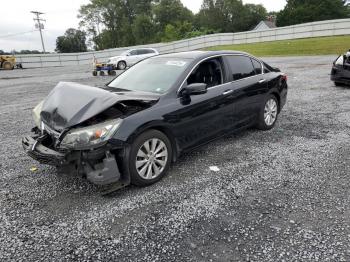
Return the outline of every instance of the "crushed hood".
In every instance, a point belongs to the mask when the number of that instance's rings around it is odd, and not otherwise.
[[[98,88],[71,82],[60,82],[50,93],[44,101],[40,115],[43,122],[52,128],[58,131],[77,125],[99,114],[119,102],[131,100],[137,100],[148,101],[157,100],[159,97],[143,93],[133,92],[115,93]]]

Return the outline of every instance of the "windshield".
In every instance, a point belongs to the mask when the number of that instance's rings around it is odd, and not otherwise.
[[[185,70],[191,61],[187,59],[167,58],[162,58],[158,58],[148,59],[141,62],[132,67],[119,76],[108,85],[109,87],[134,91],[140,91],[156,93],[162,94],[168,91],[178,78]]]

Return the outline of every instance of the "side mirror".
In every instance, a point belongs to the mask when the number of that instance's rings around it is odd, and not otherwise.
[[[183,94],[190,95],[188,96],[195,95],[199,95],[207,93],[207,84],[205,83],[193,83],[183,88],[182,93]]]

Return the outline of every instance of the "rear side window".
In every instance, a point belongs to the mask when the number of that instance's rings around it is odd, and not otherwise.
[[[147,49],[145,50],[147,54],[151,54],[155,53],[154,50],[150,49]]]
[[[142,55],[147,54],[147,50],[143,49],[139,49],[138,51],[137,49],[137,54],[140,55]]]
[[[252,59],[252,61],[255,71],[256,74],[262,74],[262,67],[261,63],[254,59]]]
[[[227,56],[227,58],[232,73],[233,81],[238,80],[253,76],[255,75],[255,70],[253,66],[252,62],[250,58],[245,56]]]

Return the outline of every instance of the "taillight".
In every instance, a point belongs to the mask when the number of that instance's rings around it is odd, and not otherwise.
[[[287,75],[285,74],[282,75],[282,80],[287,81],[288,79]]]

